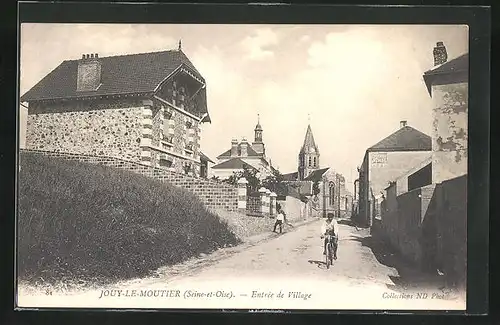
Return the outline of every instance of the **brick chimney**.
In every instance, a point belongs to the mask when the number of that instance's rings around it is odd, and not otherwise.
[[[446,47],[442,41],[440,41],[436,43],[436,45],[433,50],[434,62],[434,66],[440,65],[446,63],[448,58],[447,53]]]
[[[248,155],[248,143],[246,138],[243,138],[240,144],[241,150],[241,156],[243,157],[247,157]]]
[[[81,59],[78,61],[77,80],[77,91],[95,91],[100,86],[101,82],[101,63],[98,57],[97,53],[93,54],[83,54]]]
[[[402,128],[406,126],[407,125],[407,121],[406,120],[402,120],[401,122],[400,120],[400,128]]]
[[[231,144],[231,157],[239,156],[238,155],[238,140],[236,139],[232,139]]]

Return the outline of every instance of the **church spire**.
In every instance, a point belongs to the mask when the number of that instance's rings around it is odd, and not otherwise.
[[[314,138],[310,124],[309,124],[307,128],[307,129],[303,144],[300,152],[303,153],[311,152],[311,149],[313,149],[315,153],[316,152],[319,153],[318,147],[316,146]]]
[[[181,51],[182,50],[182,46],[181,39],[179,39],[178,47],[178,51]]]
[[[320,165],[319,161],[320,155],[319,150],[315,142],[314,138],[310,124],[308,125],[306,133],[303,144],[299,153],[299,167],[298,165],[299,180],[303,180],[307,177],[314,171],[318,169]]]

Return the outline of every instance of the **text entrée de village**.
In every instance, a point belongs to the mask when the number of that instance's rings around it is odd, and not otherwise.
[[[277,292],[268,292],[255,290],[248,293],[236,293],[232,291],[223,290],[209,291],[186,290],[184,291],[178,290],[156,289],[130,290],[131,289],[112,289],[108,290],[102,290],[98,299],[111,297],[116,298],[131,298],[135,297],[144,298],[176,298],[185,299],[208,298],[231,299],[238,297],[257,299],[298,299],[307,300],[311,298],[312,294],[298,291],[293,291],[285,292],[281,291]]]

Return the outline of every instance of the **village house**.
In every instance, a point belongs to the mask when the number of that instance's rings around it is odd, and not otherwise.
[[[384,191],[391,180],[405,172],[411,167],[419,164],[427,159],[431,156],[432,150],[431,137],[410,126],[407,125],[407,121],[401,121],[399,129],[366,150],[362,164],[358,169],[359,177],[357,181],[358,214],[356,218],[358,222],[361,226],[371,227],[375,218],[380,218],[380,204],[383,200],[385,195]]]
[[[201,124],[211,122],[207,107],[206,81],[183,52],[179,41],[179,48],[174,50],[104,57],[94,54],[84,54],[81,59],[64,61],[21,97],[21,101],[28,109],[26,143],[26,149],[114,157],[195,176],[207,176],[210,159],[200,151]]]
[[[310,205],[306,208],[302,208],[299,214],[304,215],[304,211],[309,211],[305,214],[311,215],[316,214],[324,217],[329,213],[334,213],[336,218],[350,216],[352,204],[352,196],[346,188],[345,180],[344,176],[338,173],[330,167],[320,168],[320,152],[318,147],[315,142],[311,127],[308,124],[303,144],[299,152],[297,172],[289,173],[283,175],[284,179],[288,184],[291,193],[297,192],[300,196],[296,195],[289,195],[282,198],[282,205],[293,211],[297,210],[290,207],[299,205],[298,199],[305,205]]]
[[[224,152],[217,157],[218,163],[211,168],[214,176],[222,180],[231,177],[234,173],[243,171],[245,168],[256,171],[258,178],[262,180],[273,174],[273,168],[270,161],[266,155],[265,146],[263,139],[263,129],[260,123],[259,119],[254,129],[254,140],[251,145],[245,137],[240,142],[236,139],[232,139],[230,149]]]
[[[433,50],[434,67],[424,73],[423,78],[432,100],[433,124],[431,155],[418,164],[408,165],[408,170],[394,178],[386,189],[386,197],[382,203],[382,216],[380,224],[380,234],[407,259],[427,270],[445,275],[446,280],[458,285],[464,285],[466,276],[467,182],[467,122],[468,100],[468,53],[464,54],[452,60],[447,61],[447,52],[443,42],[438,42]]]
[[[468,134],[467,129],[468,113],[468,65],[469,57],[467,53],[447,62],[446,47],[439,41],[434,51],[438,65],[423,74],[424,80],[433,102],[433,120],[432,147],[433,151],[432,172],[432,182],[436,183],[467,174],[467,144]]]

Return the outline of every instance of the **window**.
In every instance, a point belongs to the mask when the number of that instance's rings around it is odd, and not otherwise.
[[[185,149],[192,151],[193,151],[194,147],[194,146],[193,142],[188,142],[187,144],[186,142]]]
[[[312,163],[312,157],[309,157],[308,162],[308,166],[311,167]]]
[[[317,167],[317,157],[314,157],[314,167]]]
[[[183,165],[184,173],[187,175],[188,174],[192,171],[192,167],[190,163],[186,163]]]
[[[164,119],[166,120],[170,120],[173,116],[173,112],[170,108],[166,108],[165,110],[164,108]]]
[[[175,137],[171,134],[167,134],[169,135],[164,136],[164,141],[171,144],[173,143],[173,138]]]
[[[330,183],[329,188],[329,202],[330,206],[333,206],[334,204],[334,199],[335,193],[334,184],[332,183]]]
[[[173,162],[172,160],[164,159],[160,159],[159,164],[161,167],[165,167],[169,168],[172,167]]]

